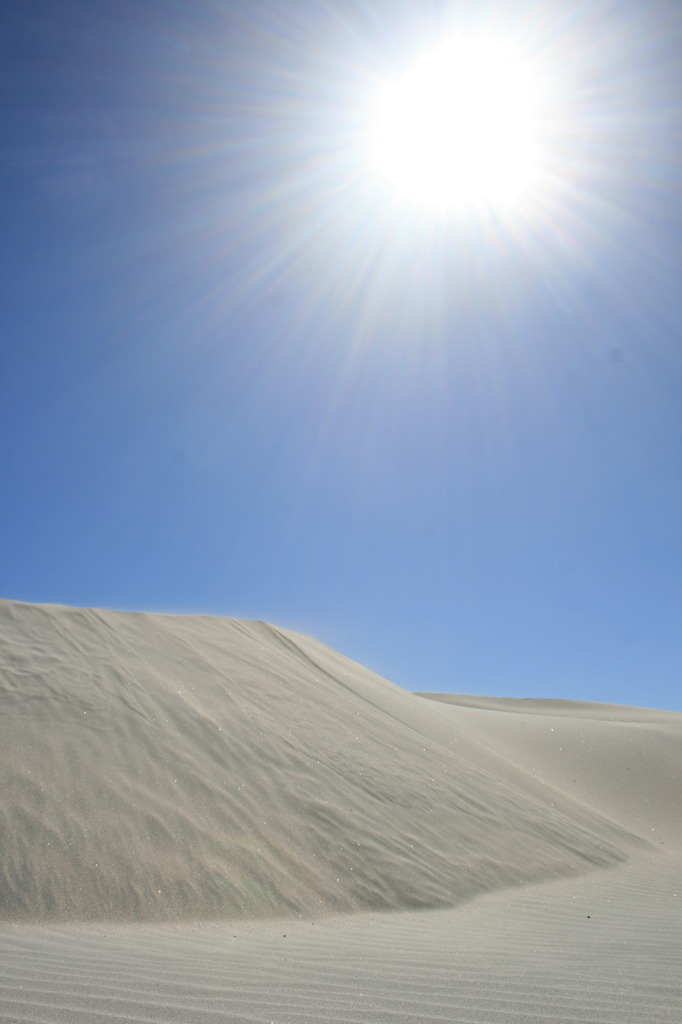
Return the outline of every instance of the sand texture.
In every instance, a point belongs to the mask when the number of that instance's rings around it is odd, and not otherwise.
[[[1,601],[0,611],[0,1021],[298,1021],[371,1022],[445,1021],[493,1024],[527,1021],[679,1023],[682,1015],[682,714],[566,701],[517,701],[406,692],[313,640],[260,622],[75,609]]]

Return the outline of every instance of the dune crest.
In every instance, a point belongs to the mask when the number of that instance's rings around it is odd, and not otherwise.
[[[357,910],[447,907],[494,889],[574,875],[620,863],[650,838],[618,816],[562,788],[560,776],[540,779],[511,750],[512,742],[487,745],[485,731],[438,703],[404,691],[313,640],[263,623],[197,616],[169,616],[0,602],[0,782],[4,798],[0,816],[0,918],[16,920],[152,920],[306,915]]]

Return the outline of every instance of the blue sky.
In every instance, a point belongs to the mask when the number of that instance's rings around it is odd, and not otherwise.
[[[1,176],[3,213],[0,412],[2,596],[28,601],[261,618],[313,635],[408,689],[598,700],[682,709],[681,263],[682,17],[676,3],[418,4],[399,2],[110,0],[25,2],[3,4]],[[446,216],[396,201],[372,176],[366,160],[366,99],[381,80],[408,63],[419,48],[472,27],[522,39],[551,75],[558,98],[549,128],[549,189],[512,214],[478,209]]]

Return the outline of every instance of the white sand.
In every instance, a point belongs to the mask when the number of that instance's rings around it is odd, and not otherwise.
[[[259,1021],[408,1022],[635,1021],[645,1024],[682,1021],[682,714],[558,701],[503,701],[407,693],[312,640],[257,622],[105,612],[0,602],[0,1021]]]

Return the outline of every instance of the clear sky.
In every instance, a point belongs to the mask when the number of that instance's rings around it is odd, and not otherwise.
[[[312,635],[408,689],[612,701],[682,710],[682,240],[681,192],[682,12],[678,2],[408,3],[403,0],[43,0],[2,4],[0,175],[2,184],[0,593],[19,600],[265,619]],[[372,96],[432,44],[467,31],[514,40],[539,68],[545,150],[539,184],[515,204],[429,207],[392,192],[370,161]]]

